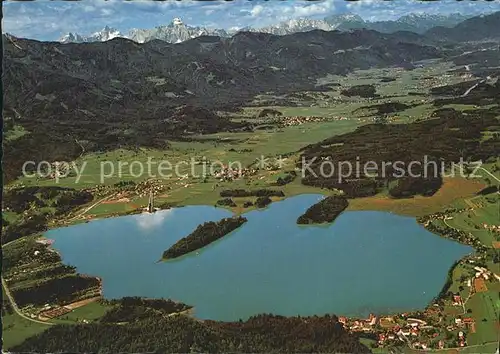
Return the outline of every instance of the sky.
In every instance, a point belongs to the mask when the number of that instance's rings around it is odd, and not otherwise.
[[[292,19],[305,18],[322,19],[326,16],[338,14],[351,13],[357,14],[369,21],[396,19],[409,13],[448,14],[453,13],[476,14],[500,11],[500,1],[447,0],[435,1],[405,0],[360,0],[356,1],[334,0],[319,0],[315,1],[297,0],[251,0],[217,1],[173,0],[160,1],[140,0],[131,1],[119,0],[98,0],[60,1],[41,0],[37,1],[10,1],[2,2],[3,6],[2,32],[12,34],[16,36],[41,40],[56,40],[68,32],[74,32],[85,35],[101,30],[106,25],[117,29],[126,35],[131,28],[142,28],[146,29],[169,24],[175,17],[180,18],[188,25],[216,28],[235,29],[250,26],[258,28]]]

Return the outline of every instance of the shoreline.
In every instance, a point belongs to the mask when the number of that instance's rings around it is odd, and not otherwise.
[[[416,307],[411,307],[406,310],[385,308],[387,309],[370,313],[369,317],[362,315],[358,316],[354,315],[348,316],[333,311],[308,315],[282,315],[286,318],[334,315],[341,319],[346,331],[359,335],[378,336],[392,330],[381,324],[391,320],[393,324],[405,326],[407,313],[412,317],[416,316],[426,320],[433,318],[431,315],[432,311],[443,310],[450,305],[442,301],[447,297],[447,290],[456,283],[453,279],[449,281],[457,267],[478,251],[473,245],[448,236],[444,233],[438,233],[434,230],[430,230],[427,226],[426,220],[433,220],[434,214],[426,215],[427,219],[409,215],[401,214],[391,210],[351,210],[347,208],[344,212],[376,212],[387,213],[405,218],[412,218],[417,224],[436,236],[468,246],[472,248],[471,252],[457,260],[451,265],[447,272],[441,288],[427,304]],[[130,211],[114,213],[89,219],[83,222],[88,222],[101,219],[131,215],[149,214],[141,208]],[[239,320],[226,320],[222,321],[196,317],[196,304],[192,304],[190,309],[181,313],[174,313],[168,316],[181,315],[188,316],[194,320],[199,321],[234,322]],[[101,278],[86,274],[81,275],[99,279],[99,291],[104,301],[117,300],[121,298],[106,298],[103,293],[104,284]],[[301,193],[279,199],[276,203],[282,202],[290,198],[307,195],[317,196],[319,201],[325,194],[313,193]],[[246,211],[242,213],[236,213],[228,207],[216,206],[231,212],[233,216],[254,212],[262,212],[269,207]],[[44,232],[39,240],[49,248],[53,246],[53,241],[46,237]],[[201,204],[174,205],[157,211],[167,210],[189,206],[195,206]],[[71,226],[78,223],[65,224],[53,223],[49,229]],[[437,329],[441,326],[431,320],[432,325]],[[194,256],[194,252],[190,252],[181,257]],[[373,317],[377,319],[374,325],[369,325]],[[155,263],[171,261],[175,259],[165,260],[161,259]],[[259,315],[258,312],[246,318]],[[60,263],[65,264],[62,257]],[[326,225],[332,225],[336,220]],[[324,226],[324,225],[308,225],[310,226]],[[368,308],[363,314],[368,313]],[[148,297],[154,299],[162,298]],[[307,225],[299,225],[307,227]]]
[[[428,229],[424,223],[418,221],[419,217],[402,214],[392,211],[365,209],[367,210],[349,210],[349,206],[344,212],[360,212],[367,211],[387,213],[407,218],[411,218],[415,220],[415,222],[424,228],[429,232],[439,237],[471,247],[472,251],[468,254],[455,261],[448,270],[447,274],[452,274],[453,270],[459,265],[461,261],[470,256],[477,251],[473,245],[467,244],[441,234],[436,233]],[[129,215],[150,214],[155,214],[153,213],[148,213],[141,208],[136,210],[127,212],[110,214],[103,217],[98,217],[90,219],[85,222],[116,217],[123,217]],[[422,311],[434,305],[439,300],[442,298],[441,293],[445,287],[448,289],[450,285],[446,281],[443,285],[442,289],[437,294],[425,307],[421,308],[408,310],[407,312],[418,311]],[[161,258],[154,263],[165,263],[187,257],[193,256],[194,250],[179,257],[166,259]],[[250,210],[245,213],[239,214],[235,213],[230,207],[222,206],[213,206],[215,207],[225,209],[233,213],[233,216],[242,216],[249,212],[262,211],[268,208],[268,207],[260,209]],[[277,201],[273,201],[273,204],[278,203],[297,196],[308,195],[323,196],[322,194],[310,193],[303,193],[295,195],[288,196]],[[382,312],[377,314],[377,316],[393,316],[401,314],[400,310],[393,312]],[[162,209],[154,212],[161,212],[162,210],[166,210],[191,206],[196,206],[199,204],[187,204],[185,205],[177,205],[166,209]],[[319,225],[298,225],[303,227],[312,226],[326,226],[335,222],[335,219],[333,222]],[[65,225],[57,226],[51,229],[71,226],[76,224]],[[325,313],[316,315],[320,316],[332,313]],[[350,319],[358,319],[358,317],[347,317]],[[43,234],[40,239],[47,239]],[[335,315],[343,317],[340,313]],[[215,243],[220,240],[219,239],[214,241]],[[109,301],[114,299],[105,299]],[[50,243],[49,247],[53,245]],[[87,275],[92,277],[94,275]],[[193,304],[193,310],[195,307]]]

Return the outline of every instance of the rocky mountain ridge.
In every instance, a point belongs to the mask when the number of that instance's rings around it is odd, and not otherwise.
[[[142,43],[157,39],[172,43],[178,43],[201,36],[212,36],[229,37],[240,31],[258,32],[283,35],[309,31],[316,29],[328,31],[337,30],[345,31],[356,29],[369,29],[384,33],[391,33],[399,31],[408,31],[418,33],[423,33],[435,26],[452,27],[470,17],[460,14],[443,15],[410,14],[393,21],[378,21],[372,22],[363,20],[360,16],[352,14],[330,15],[322,20],[317,20],[306,18],[293,19],[273,25],[257,28],[246,27],[238,30],[233,29],[229,30],[186,25],[180,18],[174,18],[170,24],[148,29],[131,29],[127,35],[121,33],[117,30],[107,26],[102,30],[87,36],[76,33],[69,33],[60,38],[59,42],[66,43],[74,42],[78,43],[87,42],[106,41],[118,37],[128,38],[138,43]]]

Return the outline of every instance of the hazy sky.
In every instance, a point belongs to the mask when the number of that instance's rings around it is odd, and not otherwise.
[[[131,28],[149,28],[170,23],[175,16],[181,18],[186,24],[220,28],[239,28],[247,26],[260,27],[286,20],[304,17],[320,19],[332,14],[353,13],[358,14],[366,20],[380,20],[395,19],[409,13],[447,14],[459,12],[467,14],[476,14],[495,11],[500,11],[500,1],[445,0],[437,1],[399,0],[386,1],[380,0],[361,0],[357,1],[331,0],[308,1],[300,0],[272,0],[196,1],[192,0],[142,1],[107,0],[55,1],[41,0],[43,1],[11,1],[3,2],[3,31],[21,37],[35,38],[41,40],[56,40],[62,35],[68,32],[75,32],[86,35],[99,30],[107,25],[116,28],[126,35]]]

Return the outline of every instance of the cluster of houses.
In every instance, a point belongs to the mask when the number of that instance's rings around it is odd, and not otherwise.
[[[347,329],[354,332],[358,332],[371,333],[377,335],[377,345],[380,347],[385,347],[399,343],[404,343],[411,348],[424,350],[431,349],[443,349],[451,346],[444,339],[437,341],[440,332],[438,328],[431,325],[425,320],[417,318],[412,318],[410,313],[403,313],[398,316],[394,316],[378,317],[371,313],[367,319],[353,319],[345,317],[339,317],[339,321]],[[475,322],[473,318],[469,317],[456,317],[452,323],[446,327],[446,332],[459,331],[454,340],[457,346],[462,347],[467,346],[465,329],[475,333]],[[459,295],[453,295],[453,301],[458,305],[464,303]],[[430,307],[425,311],[430,313],[439,312],[437,308]]]
[[[482,278],[487,281],[490,279],[492,273],[487,269],[483,267],[481,267],[475,266],[474,269],[475,271],[476,269],[475,278]]]
[[[398,324],[385,331],[386,332],[379,333],[378,342],[379,346],[384,346],[392,341],[400,341],[407,342],[411,347],[416,348],[426,349],[430,346],[427,342],[413,341],[415,339],[420,335],[421,328],[432,328],[424,321],[419,319],[413,318],[406,318],[405,323],[403,324]],[[387,322],[394,322],[393,318],[390,317],[383,319]]]
[[[224,165],[221,170],[214,173],[214,177],[218,179],[220,181],[232,181],[246,176],[255,175],[257,172],[257,170],[252,168],[246,168],[238,169],[234,168],[234,169],[229,166]]]
[[[472,332],[475,332],[475,321],[472,317],[467,317],[463,318],[457,317],[454,322],[455,326],[451,325],[447,327],[447,330],[451,331],[456,329],[459,328],[459,329],[466,328]],[[467,343],[465,335],[463,331],[459,331],[458,334],[458,345],[459,347],[463,347],[467,346]]]
[[[47,178],[52,179],[54,179],[64,177],[68,177],[70,174],[70,165],[66,162],[62,162],[56,161],[51,163],[48,172]]]
[[[458,334],[458,342],[460,347],[464,347],[466,346],[466,342],[464,334],[461,330]]]
[[[279,123],[282,127],[291,126],[296,126],[301,125],[306,123],[317,122],[321,122],[326,120],[330,121],[334,120],[332,121],[348,120],[348,118],[346,117],[331,117],[309,116],[288,116],[286,117],[280,118]]]
[[[56,318],[68,313],[72,310],[64,306],[51,306],[47,303],[42,309],[42,311],[38,314],[38,318],[45,321],[49,319]]]
[[[320,122],[326,119],[324,117],[314,116],[288,116],[280,119],[280,125],[284,127],[289,126],[296,126],[312,122]]]
[[[374,314],[370,314],[368,319],[350,319],[346,317],[339,317],[339,322],[343,324],[345,328],[347,328],[355,332],[369,332],[373,330],[373,328],[377,323],[378,318]]]
[[[489,225],[485,223],[483,223],[482,226],[485,229],[494,232],[500,233],[500,225]]]
[[[455,306],[461,306],[463,305],[463,301],[460,295],[453,295],[452,305]],[[467,285],[470,286],[470,280],[468,280]]]
[[[162,181],[153,180],[149,180],[138,184],[133,187],[134,192],[141,197],[148,196],[152,193],[152,194],[157,195],[165,191],[165,186],[160,182]]]

